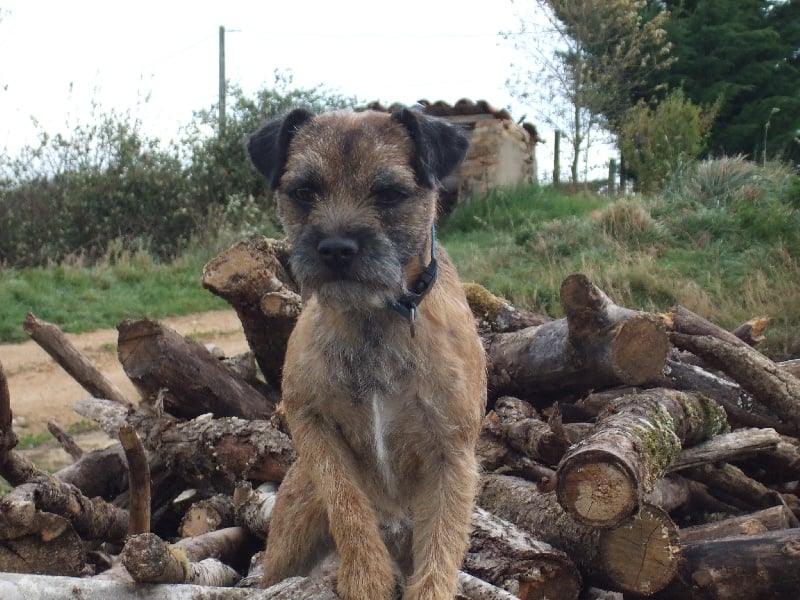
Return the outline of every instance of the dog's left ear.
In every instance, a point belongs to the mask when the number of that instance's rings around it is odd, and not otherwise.
[[[247,148],[252,162],[256,169],[266,177],[272,191],[277,188],[285,167],[289,145],[297,130],[307,121],[311,119],[314,115],[306,109],[295,109],[283,116],[270,121],[249,137]]]
[[[418,185],[434,188],[445,177],[457,168],[465,157],[469,144],[467,136],[456,126],[442,119],[431,117],[402,106],[392,111],[392,118],[404,126],[408,132],[415,147],[415,168]]]

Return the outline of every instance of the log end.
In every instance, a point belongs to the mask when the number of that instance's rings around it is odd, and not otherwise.
[[[593,527],[612,527],[631,515],[636,509],[639,496],[635,477],[617,457],[612,454],[600,451],[592,451],[581,454],[580,460],[563,461],[560,466],[556,478],[556,492],[559,503],[577,522]]]
[[[636,515],[626,520],[615,527],[603,531],[599,541],[599,555],[603,563],[603,571],[612,584],[623,591],[644,596],[649,596],[663,589],[670,583],[677,573],[680,557],[680,545],[678,528],[663,509],[645,503]]]
[[[611,366],[614,373],[621,383],[633,386],[646,384],[657,379],[664,369],[670,348],[670,341],[662,323],[654,316],[643,313],[628,319],[622,323],[611,345]]]

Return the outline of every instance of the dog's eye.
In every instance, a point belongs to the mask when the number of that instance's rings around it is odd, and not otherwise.
[[[316,200],[316,193],[313,188],[307,187],[299,187],[289,191],[288,196],[297,203],[304,205],[310,205]]]
[[[392,207],[411,197],[407,190],[399,188],[386,188],[373,192],[372,197],[377,205],[385,207]]]

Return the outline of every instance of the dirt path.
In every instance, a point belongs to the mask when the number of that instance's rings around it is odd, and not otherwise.
[[[53,417],[64,427],[83,419],[72,411],[72,405],[78,400],[89,395],[68,375],[33,340],[20,344],[0,344],[0,356],[8,381],[16,433],[22,435],[46,431],[46,422]],[[248,349],[241,325],[233,310],[200,313],[177,318],[162,319],[163,322],[183,335],[189,335],[204,343],[213,343],[221,348],[229,355],[240,354]],[[94,362],[97,367],[134,402],[138,401],[138,396],[133,386],[124,373],[116,355],[117,329],[110,329],[81,334],[68,334],[69,339]]]

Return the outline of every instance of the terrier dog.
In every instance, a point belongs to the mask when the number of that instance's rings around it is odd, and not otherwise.
[[[248,148],[253,163],[275,190],[280,219],[291,245],[290,267],[304,297],[304,308],[288,343],[281,385],[285,416],[299,456],[279,488],[266,549],[264,586],[268,586],[290,576],[306,574],[335,547],[339,554],[337,591],[344,600],[389,600],[396,596],[396,575],[400,577],[404,600],[451,600],[457,590],[457,574],[467,547],[478,471],[474,451],[486,402],[485,356],[474,321],[454,267],[434,236],[438,182],[460,164],[469,144],[458,127],[404,107],[393,112],[334,112],[315,115],[301,108],[269,123],[250,137]]]

